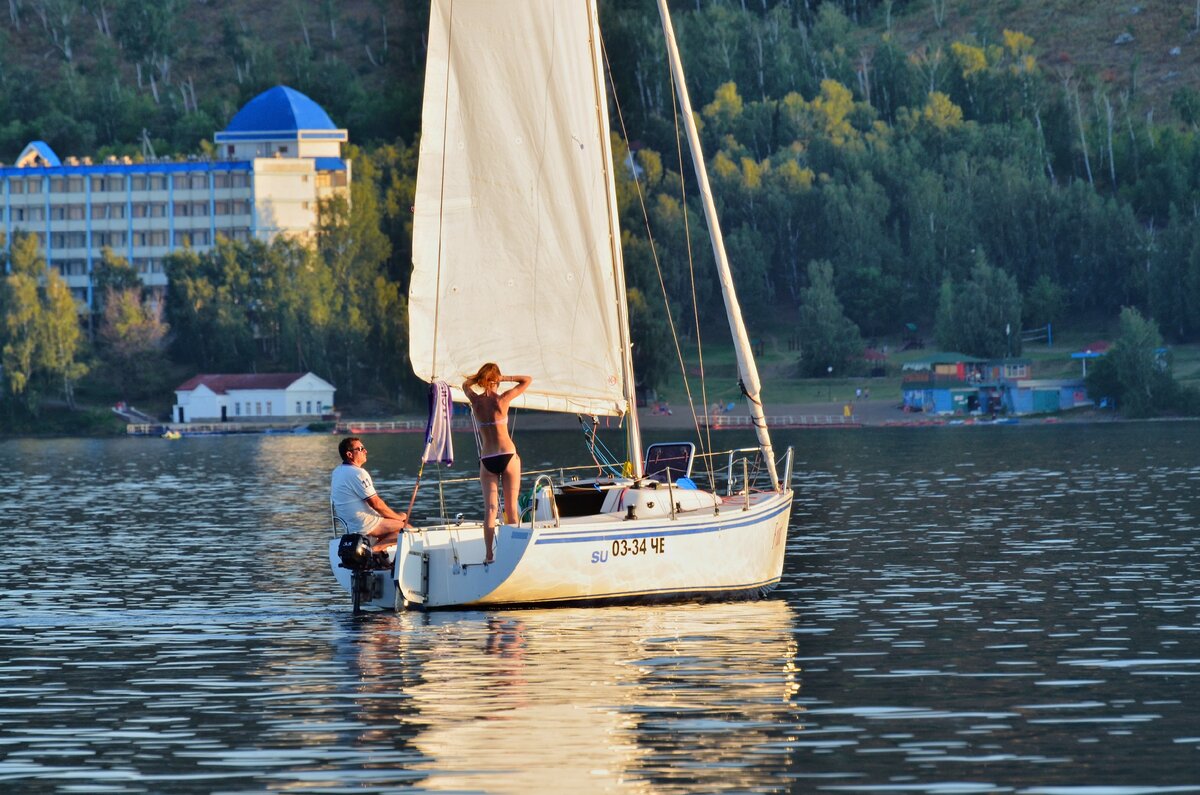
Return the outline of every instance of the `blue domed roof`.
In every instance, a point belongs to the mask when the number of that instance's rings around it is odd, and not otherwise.
[[[307,130],[337,130],[327,113],[315,102],[304,94],[285,86],[276,86],[264,92],[248,102],[234,117],[226,129],[226,133],[247,132],[273,132]]]

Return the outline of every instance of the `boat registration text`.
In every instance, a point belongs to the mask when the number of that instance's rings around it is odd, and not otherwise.
[[[665,537],[656,537],[654,538],[642,538],[620,539],[613,540],[610,550],[593,551],[592,556],[592,563],[602,563],[607,561],[610,555],[615,558],[619,557],[655,554],[663,554],[665,550]]]

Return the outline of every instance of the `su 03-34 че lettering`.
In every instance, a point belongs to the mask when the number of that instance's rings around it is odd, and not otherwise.
[[[605,563],[609,558],[610,554],[614,557],[635,556],[652,554],[663,554],[665,550],[665,539],[663,537],[649,538],[616,539],[612,543],[611,548],[592,552],[591,563]]]
[[[665,551],[665,539],[662,537],[648,538],[617,539],[612,542],[611,551],[614,557],[630,555],[661,554]]]

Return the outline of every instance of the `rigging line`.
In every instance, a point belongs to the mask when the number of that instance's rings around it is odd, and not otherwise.
[[[620,477],[622,471],[620,462],[607,446],[597,437],[598,420],[593,414],[590,427],[583,415],[576,415],[579,421],[585,437],[585,443],[601,475],[607,474],[612,477]]]
[[[635,167],[632,173],[640,208],[642,212],[651,253],[664,301],[664,307],[681,371],[682,378],[697,435],[700,439],[699,420],[697,415],[678,336],[663,277],[661,265],[650,224],[641,183]],[[605,41],[601,38],[600,43],[605,66],[610,85],[614,88],[612,94],[622,135],[628,148],[629,139],[619,99],[616,93]],[[694,308],[696,303],[694,277],[692,283],[692,302]],[[688,243],[689,257],[689,269],[691,269],[690,239]],[[686,202],[683,206],[686,230]],[[704,453],[704,441],[700,444]],[[676,123],[676,130],[678,138],[678,123]],[[697,336],[698,347],[701,342]],[[681,167],[681,185],[683,180]],[[703,368],[700,374],[703,380]],[[711,446],[711,436],[708,442]],[[632,163],[632,152],[630,158]]]
[[[411,520],[412,512],[421,482],[425,465],[425,461],[422,461],[420,465],[406,514],[409,520]]]
[[[702,453],[706,445],[709,452],[713,449],[711,435],[712,426],[709,411],[698,305],[695,282],[694,257],[690,234],[690,223],[688,218],[686,200],[686,181],[684,177],[684,170],[678,111],[678,99],[675,86],[675,76],[668,63],[668,72],[671,91],[674,127],[676,134],[677,163],[679,168],[681,192],[683,199],[683,215],[685,234],[685,242],[688,254],[688,264],[691,289],[701,387],[702,409],[705,419],[705,438],[702,443]],[[715,472],[709,467],[710,490],[715,490]]]
[[[448,91],[451,70],[454,20],[454,0],[450,0],[447,30],[447,57],[445,79],[443,90],[443,124],[439,181],[438,234],[434,299],[434,315],[431,364],[431,378],[438,378],[438,366],[437,362],[441,296],[440,289],[440,280],[442,272],[444,229],[445,186],[447,153],[449,92]]]

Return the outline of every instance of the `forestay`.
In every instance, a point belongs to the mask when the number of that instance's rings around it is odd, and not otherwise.
[[[627,411],[628,360],[623,350],[624,288],[610,170],[612,161],[593,3],[542,0],[517,4],[490,0],[436,0],[432,3],[414,225],[414,267],[410,290],[410,355],[415,372],[428,382],[441,377],[453,384],[488,360],[498,362],[505,372],[532,374],[534,384],[514,405],[557,411],[612,415]]]

